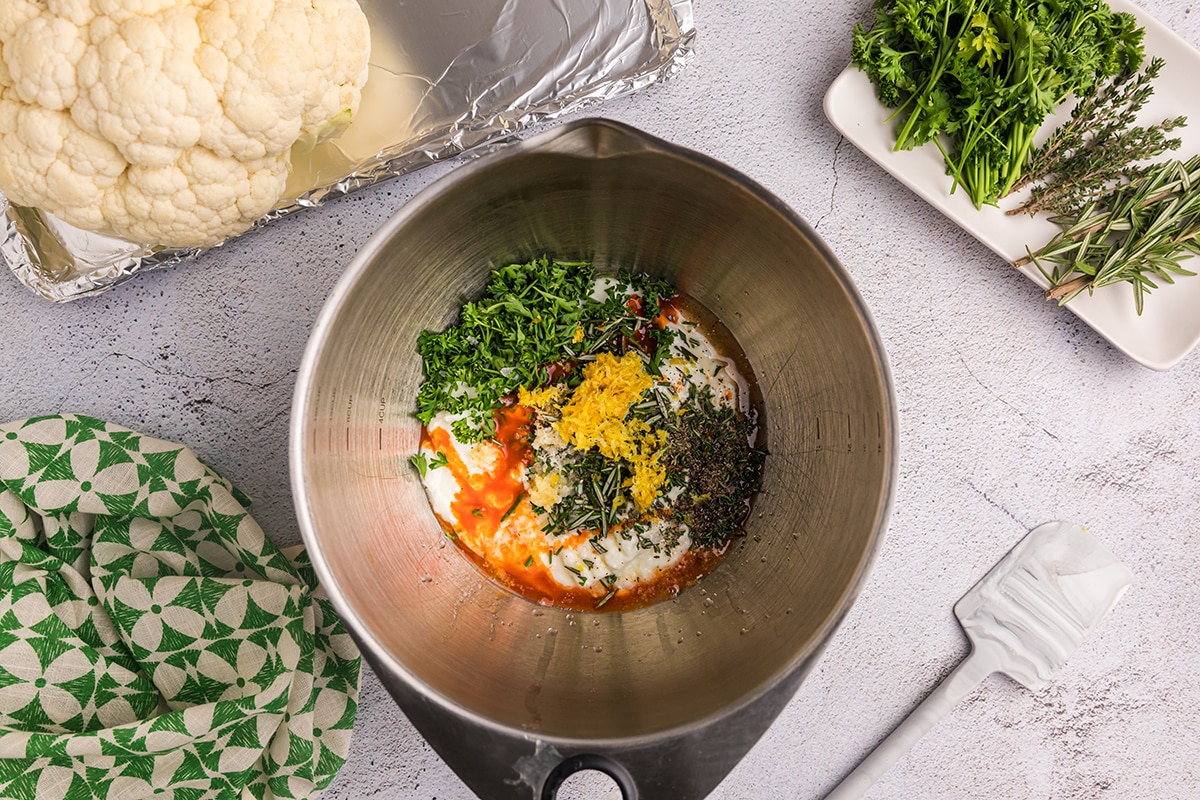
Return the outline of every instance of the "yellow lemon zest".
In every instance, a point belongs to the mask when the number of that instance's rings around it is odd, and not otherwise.
[[[552,385],[536,390],[529,390],[522,386],[518,388],[518,402],[523,405],[533,408],[541,408],[555,401],[559,398],[559,387]]]
[[[562,406],[560,419],[554,427],[564,441],[581,451],[594,447],[606,458],[613,460],[623,459],[632,466],[632,475],[627,484],[635,504],[641,510],[648,508],[659,495],[667,474],[660,460],[666,431],[654,431],[644,422],[636,418],[626,419],[631,407],[655,381],[646,372],[640,356],[631,350],[619,358],[604,352],[583,369],[583,379],[568,402]]]

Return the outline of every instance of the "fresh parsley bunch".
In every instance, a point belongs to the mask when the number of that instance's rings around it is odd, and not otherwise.
[[[977,207],[996,203],[1023,174],[1036,131],[1048,115],[1070,95],[1084,92],[1101,79],[1138,68],[1144,58],[1143,31],[1131,14],[1113,12],[1103,1],[1083,0],[875,0],[873,28],[854,26],[851,61],[869,76],[881,102],[897,111],[896,151],[910,149],[933,140],[940,149],[953,181],[951,192],[961,184]]]

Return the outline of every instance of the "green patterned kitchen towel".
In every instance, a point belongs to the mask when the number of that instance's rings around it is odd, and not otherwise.
[[[278,550],[247,513],[248,500],[186,448],[80,415],[55,415],[0,425],[0,798],[214,799],[219,798],[307,798],[326,786],[344,763],[357,707],[361,659],[319,587],[302,548]]]

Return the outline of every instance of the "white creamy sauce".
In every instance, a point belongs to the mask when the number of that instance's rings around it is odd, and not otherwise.
[[[609,575],[616,577],[610,588],[631,589],[641,582],[652,580],[665,569],[677,563],[681,556],[691,547],[691,540],[686,532],[679,536],[675,547],[665,548],[665,525],[658,520],[638,536],[623,537],[614,533],[571,547],[564,547],[560,552],[542,557],[542,562],[548,566],[553,576],[561,585],[594,587]]]
[[[471,444],[461,442],[453,435],[452,424],[464,416],[441,412],[435,415],[427,427],[431,429],[442,429],[447,432],[455,452],[471,474],[485,474],[491,470],[495,462],[497,447],[491,442]],[[434,468],[427,471],[422,481],[434,512],[445,523],[454,525],[454,517],[451,506],[461,487],[452,472],[448,469]],[[431,461],[437,458],[437,454],[422,446],[419,451]]]
[[[671,347],[671,357],[665,360],[661,367],[662,376],[676,389],[671,406],[678,411],[689,384],[710,387],[723,405],[733,407],[743,414],[750,413],[749,387],[732,358],[722,355],[712,341],[698,332],[695,325],[686,320],[669,322],[666,327],[677,332]]]

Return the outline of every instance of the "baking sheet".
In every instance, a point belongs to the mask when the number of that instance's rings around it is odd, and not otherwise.
[[[342,136],[293,159],[293,168],[282,200],[259,224],[438,161],[501,144],[532,124],[608,99],[630,94],[677,72],[692,56],[695,31],[690,0],[402,0],[359,0],[372,28],[372,53],[369,76],[356,120]],[[51,301],[65,301],[101,292],[147,270],[168,266],[198,254],[200,250],[171,250],[82,231],[38,210],[12,206],[1,195],[4,227],[0,256],[25,286]]]

